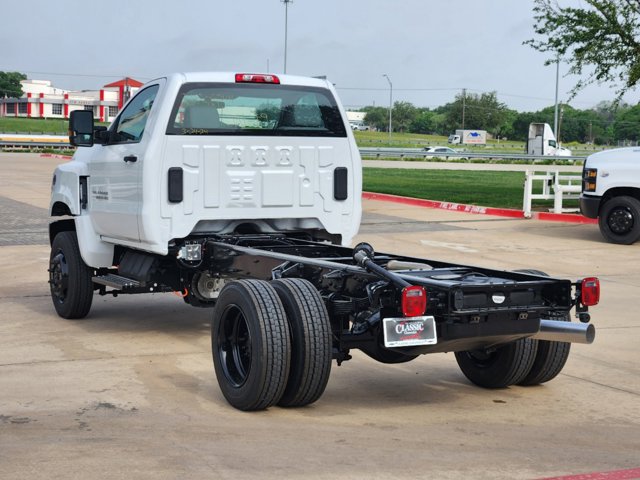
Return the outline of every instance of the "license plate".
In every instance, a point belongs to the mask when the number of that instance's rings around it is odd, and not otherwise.
[[[432,345],[437,343],[437,339],[434,316],[423,316],[421,317],[399,318],[386,318],[383,320],[384,324],[384,343],[386,347],[400,347],[426,345]]]

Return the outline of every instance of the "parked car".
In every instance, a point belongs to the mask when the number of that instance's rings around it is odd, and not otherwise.
[[[370,130],[370,127],[367,125],[356,123],[350,123],[351,129],[355,131],[366,131]]]
[[[449,160],[468,160],[469,157],[460,155],[460,152],[449,147],[435,146],[431,147],[425,147],[423,150],[428,153],[434,153],[439,155],[425,155],[424,159],[443,158]]]

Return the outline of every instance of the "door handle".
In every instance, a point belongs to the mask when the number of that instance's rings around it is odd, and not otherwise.
[[[137,160],[137,156],[134,155],[124,156],[124,161],[128,163],[128,162],[135,163]]]

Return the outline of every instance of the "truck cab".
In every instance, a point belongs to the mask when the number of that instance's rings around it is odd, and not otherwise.
[[[290,76],[223,73],[180,73],[148,82],[125,106],[107,131],[93,126],[91,119],[80,119],[84,112],[71,112],[79,118],[72,121],[73,141],[80,146],[72,161],[56,169],[55,178],[63,180],[54,185],[51,206],[51,214],[66,213],[87,218],[76,222],[82,255],[86,264],[106,268],[112,264],[113,246],[120,245],[164,255],[172,241],[194,235],[208,233],[222,234],[237,231],[261,233],[278,232],[298,232],[339,244],[349,244],[359,227],[361,211],[361,160],[344,111],[339,104],[332,85],[325,80]]]
[[[558,148],[557,140],[549,124],[545,123],[530,123],[527,145],[527,154],[541,156],[552,156],[556,155]]]

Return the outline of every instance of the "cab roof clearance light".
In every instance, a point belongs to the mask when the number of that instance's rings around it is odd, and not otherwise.
[[[598,278],[594,277],[589,277],[583,279],[581,283],[581,303],[586,306],[593,306],[599,304],[600,292],[600,283]]]
[[[404,317],[416,317],[421,316],[425,313],[427,305],[427,295],[425,289],[420,286],[407,286],[402,291],[402,312]]]
[[[276,84],[280,84],[280,81],[278,77],[274,75],[262,74],[237,73],[235,76],[236,83],[261,83]]]

